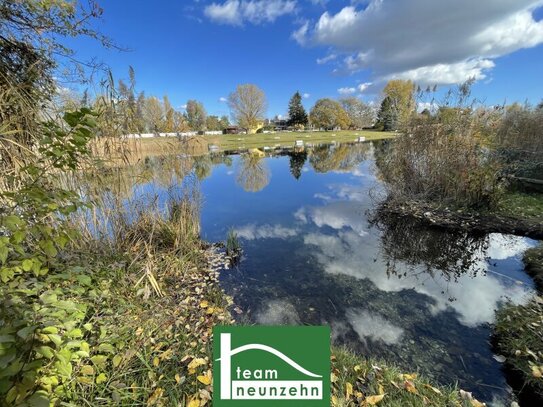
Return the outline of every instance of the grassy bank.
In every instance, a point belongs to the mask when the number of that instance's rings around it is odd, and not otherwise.
[[[188,140],[182,142],[183,146],[189,150],[192,154],[198,155],[208,153],[210,144],[218,147],[220,151],[268,147],[273,148],[277,146],[293,147],[296,140],[302,140],[306,143],[315,144],[338,142],[354,142],[360,137],[364,137],[368,140],[377,140],[395,137],[395,133],[389,133],[385,132],[364,130],[365,131],[293,132],[282,132],[266,134],[232,135],[232,134],[212,136],[208,135],[204,136],[195,136]],[[150,139],[142,139],[132,143],[132,149],[139,151],[143,154],[159,154],[164,152],[163,149],[170,149],[175,145],[176,139],[166,138],[152,138]]]
[[[525,253],[523,259],[525,265],[525,269],[528,274],[533,278],[536,286],[540,292],[543,292],[543,243],[540,243],[539,246],[529,249]]]
[[[496,349],[506,358],[505,362],[510,372],[510,378],[513,385],[518,391],[521,402],[525,400],[527,405],[543,405],[543,329],[543,298],[538,296],[525,305],[515,306],[511,304],[498,311],[494,332]]]
[[[502,215],[514,218],[531,220],[535,223],[543,223],[543,194],[533,193],[507,192],[501,196],[496,209],[492,211],[498,215]]]

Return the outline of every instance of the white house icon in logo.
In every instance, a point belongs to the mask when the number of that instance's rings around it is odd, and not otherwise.
[[[312,373],[281,352],[274,348],[263,344],[247,344],[234,349],[231,348],[231,333],[220,333],[220,358],[216,360],[220,362],[220,399],[225,400],[321,400],[323,396],[323,383],[322,376]],[[247,380],[247,375],[241,375],[239,366],[237,370],[237,377],[232,381],[232,356],[250,350],[257,350],[267,352],[279,358],[305,376],[320,380],[278,380],[277,370],[263,369],[258,380]]]

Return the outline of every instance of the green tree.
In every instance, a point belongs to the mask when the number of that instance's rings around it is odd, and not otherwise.
[[[186,108],[186,115],[189,127],[194,131],[204,131],[206,128],[206,120],[207,114],[205,109],[202,103],[195,100],[188,100]]]
[[[226,115],[222,115],[220,119],[221,130],[223,130],[229,127],[230,127],[230,122],[227,116]]]
[[[339,102],[334,100],[325,98],[326,99],[319,99],[311,110],[310,113],[310,118],[311,122],[314,126],[328,130],[333,129],[337,127],[342,128],[348,128],[350,123],[349,117]]]
[[[375,127],[380,130],[387,131],[391,131],[397,129],[398,125],[398,114],[397,110],[390,97],[385,97],[382,102],[378,113],[376,126]]]
[[[207,117],[206,122],[206,126],[207,130],[212,131],[221,131],[224,129],[223,124],[218,116],[212,115]]]
[[[304,152],[294,152],[289,154],[290,162],[289,161],[290,167],[290,171],[293,177],[297,180],[301,177],[303,166],[304,166],[308,156],[307,152],[303,151]]]
[[[290,99],[288,112],[289,114],[289,126],[301,126],[305,127],[308,123],[308,119],[307,114],[303,105],[302,104],[302,97],[298,91]]]

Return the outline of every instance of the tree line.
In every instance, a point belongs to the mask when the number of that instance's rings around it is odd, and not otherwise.
[[[194,131],[222,131],[234,125],[250,133],[258,131],[275,129],[276,122],[266,121],[267,99],[264,91],[254,84],[238,85],[226,100],[230,110],[230,116],[208,115],[203,102],[193,99],[189,100],[180,108],[175,108],[167,95],[161,97],[147,96],[144,91],[137,91],[134,68],[130,67],[127,81],[122,80],[114,81],[110,74],[107,90],[91,98],[86,90],[81,96],[70,92],[61,92],[57,95],[55,108],[59,111],[75,110],[86,106],[101,113],[103,132],[111,134],[111,127],[115,127],[116,133],[128,134],[137,133],[172,133]],[[384,88],[382,101],[379,109],[373,103],[367,103],[356,97],[347,97],[336,100],[329,98],[318,99],[308,113],[302,102],[302,95],[298,91],[289,99],[287,124],[292,130],[315,129],[360,129],[371,128],[388,131],[397,130],[405,123],[415,110],[415,89],[412,81],[392,80]]]

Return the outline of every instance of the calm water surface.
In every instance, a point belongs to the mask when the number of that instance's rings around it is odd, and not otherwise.
[[[528,239],[505,235],[472,236],[429,229],[404,219],[388,219],[372,222],[376,202],[384,196],[377,163],[386,146],[368,143],[351,146],[322,146],[310,152],[262,158],[247,155],[224,157],[202,157],[195,163],[204,202],[201,222],[203,238],[210,241],[223,241],[229,229],[236,229],[245,253],[239,266],[223,272],[221,281],[226,292],[232,295],[243,311],[243,317],[257,324],[325,324],[331,326],[335,343],[347,345],[362,354],[394,362],[407,372],[420,371],[444,384],[457,384],[485,401],[499,405],[507,401],[508,389],[499,362],[495,360],[489,342],[495,311],[507,298],[517,302],[526,301],[532,293],[532,281],[522,270],[521,253],[535,243]]]

